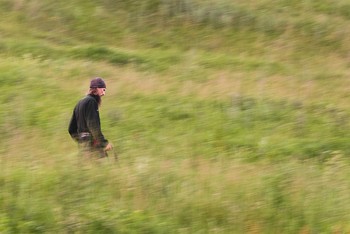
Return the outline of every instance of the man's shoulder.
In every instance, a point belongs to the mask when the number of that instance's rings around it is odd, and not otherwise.
[[[93,97],[89,95],[88,95],[84,97],[83,97],[77,104],[75,108],[81,109],[82,108],[84,109],[89,107],[90,106],[98,106],[98,104],[94,97]]]
[[[79,101],[82,102],[87,103],[90,102],[97,103],[97,101],[93,96],[89,95],[86,96]]]

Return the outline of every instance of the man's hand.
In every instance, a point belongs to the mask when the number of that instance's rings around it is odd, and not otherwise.
[[[108,143],[106,147],[105,146],[104,151],[108,151],[112,149],[113,147],[111,143]]]

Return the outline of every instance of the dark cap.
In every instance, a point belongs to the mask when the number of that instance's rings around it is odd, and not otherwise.
[[[106,88],[106,85],[103,79],[99,77],[92,79],[90,83],[90,88]]]

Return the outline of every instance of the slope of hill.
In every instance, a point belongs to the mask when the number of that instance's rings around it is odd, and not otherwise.
[[[3,136],[0,142],[1,162],[0,232],[8,233],[53,232],[91,232],[192,233],[196,232],[247,233],[348,232],[350,228],[348,210],[349,184],[348,140],[350,136],[348,95],[349,97],[350,6],[348,1],[249,1],[147,0],[143,1],[81,0],[44,1],[0,0],[0,80],[1,94],[0,126]],[[120,156],[120,166],[108,165],[81,165],[76,163],[78,158],[76,146],[67,134],[67,126],[73,106],[85,94],[89,80],[95,76],[103,76],[107,82],[107,93],[101,108],[102,127],[105,135],[115,144]]]

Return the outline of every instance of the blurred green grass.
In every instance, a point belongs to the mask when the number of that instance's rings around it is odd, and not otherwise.
[[[347,1],[234,1],[167,1],[149,0],[141,1],[42,1],[0,0],[0,11],[3,17],[0,23],[0,104],[0,129],[3,136],[0,141],[1,162],[0,183],[0,233],[301,233],[326,233],[349,232],[349,132],[348,76],[349,72],[349,14]],[[87,164],[79,161],[76,146],[67,133],[67,126],[74,104],[85,95],[89,78],[103,76],[108,84],[101,111],[103,133],[115,144],[120,157],[119,167],[110,159],[107,165]]]

